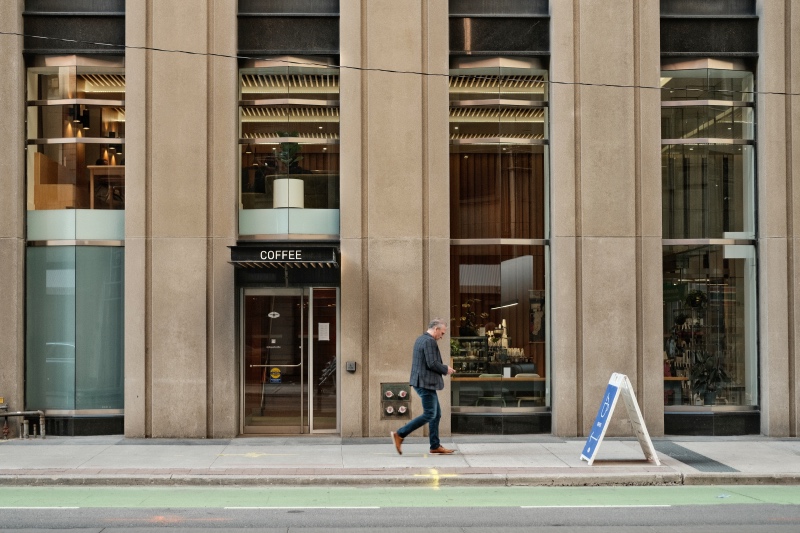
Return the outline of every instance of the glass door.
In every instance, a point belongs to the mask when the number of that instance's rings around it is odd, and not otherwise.
[[[310,400],[311,424],[311,431],[315,433],[333,433],[338,431],[338,381],[337,364],[339,352],[338,347],[338,288],[313,288],[311,292],[311,310],[309,322],[312,326],[313,337],[310,346],[312,363],[309,369],[310,383],[312,383]]]
[[[244,289],[241,314],[243,397],[242,406],[243,434],[302,434],[309,432],[307,375],[309,362],[306,341],[308,337],[307,325],[308,294],[302,289]]]
[[[339,288],[245,288],[242,294],[241,312],[242,412],[242,434],[283,434],[334,433],[339,431],[338,410],[338,366],[339,353],[338,330]]]

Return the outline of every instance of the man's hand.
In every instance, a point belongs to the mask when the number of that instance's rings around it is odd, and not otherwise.
[[[455,373],[455,369],[452,367],[448,366],[448,368],[447,375],[451,375]]]

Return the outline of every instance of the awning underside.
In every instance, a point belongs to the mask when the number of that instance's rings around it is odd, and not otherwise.
[[[337,261],[330,261],[296,262],[284,262],[276,261],[272,262],[266,261],[228,261],[238,268],[261,269],[288,268],[302,269],[315,268],[339,268]]]

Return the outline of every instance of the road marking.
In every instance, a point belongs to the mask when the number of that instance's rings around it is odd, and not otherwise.
[[[414,477],[427,477],[431,478],[432,482],[431,488],[435,490],[440,490],[439,482],[440,478],[449,477],[457,477],[457,474],[439,474],[438,470],[434,469],[429,469],[430,474],[413,474]]]
[[[557,509],[576,508],[580,509],[581,508],[661,508],[672,507],[671,505],[665,504],[656,504],[652,505],[562,505],[540,506],[520,506],[520,508],[531,509],[543,509],[548,508]]]
[[[40,506],[18,507],[10,507],[2,506],[0,509],[14,509],[35,510],[39,510],[56,509],[60,510],[67,509],[80,509],[80,507],[64,506],[60,506],[44,507]]]
[[[261,509],[270,510],[310,510],[323,509],[327,510],[346,509],[380,509],[380,506],[313,506],[291,507],[278,506],[274,507],[265,506],[251,507],[241,506],[243,507],[223,507],[227,510],[263,510]]]

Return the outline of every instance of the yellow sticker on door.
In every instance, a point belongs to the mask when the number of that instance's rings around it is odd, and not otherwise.
[[[281,383],[281,372],[279,368],[275,367],[274,367],[270,369],[270,383]]]

